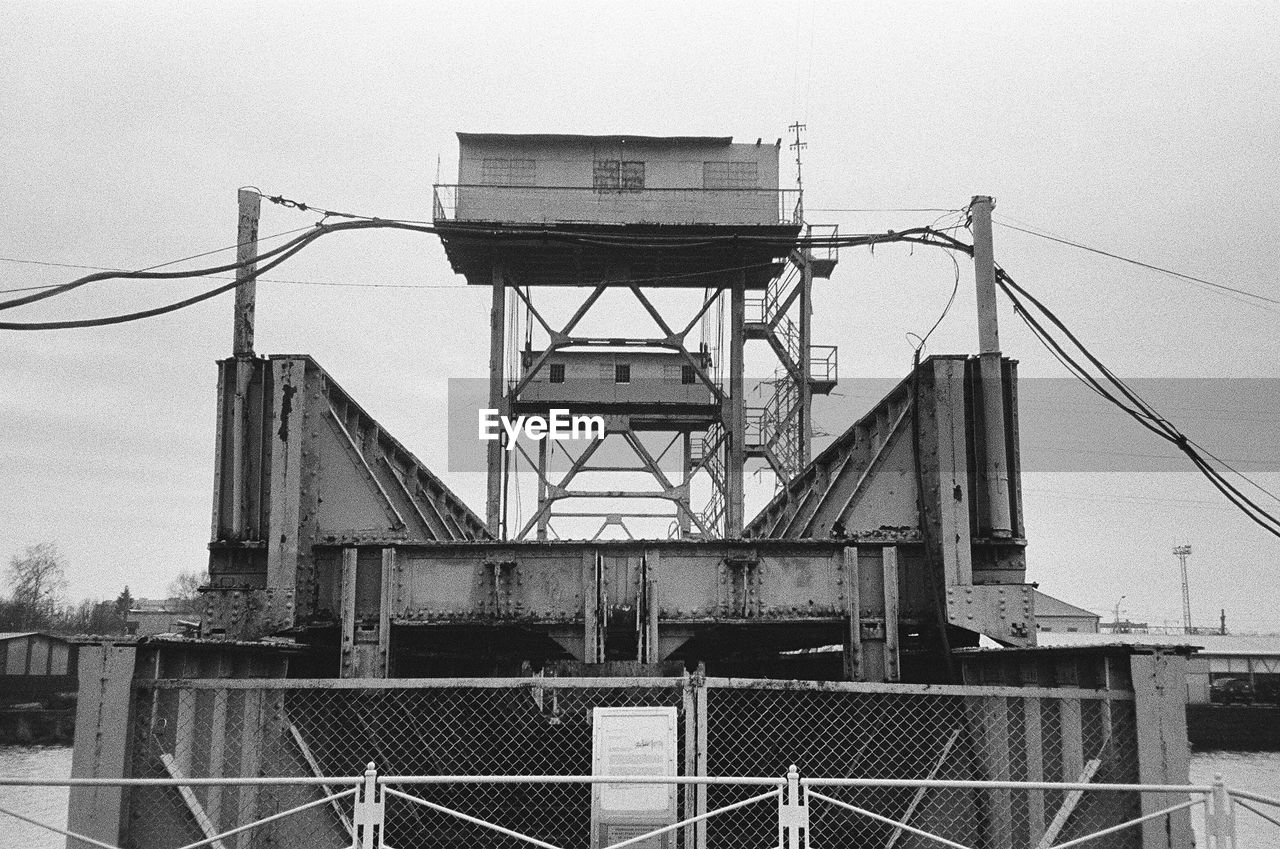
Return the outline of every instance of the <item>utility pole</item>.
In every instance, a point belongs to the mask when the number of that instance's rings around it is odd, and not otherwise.
[[[1003,390],[1003,370],[999,338],[991,216],[994,201],[988,196],[974,196],[969,211],[974,247],[974,259],[977,295],[977,314],[979,334],[979,363],[983,403],[985,462],[983,470],[991,535],[997,538],[1011,538],[1012,527],[1005,439],[1006,435]]]
[[[252,276],[256,270],[258,229],[262,196],[254,189],[240,189],[238,193],[239,219],[237,243],[237,262],[241,266],[235,271],[238,282],[236,289],[233,323],[233,354],[237,357],[254,355],[254,329],[256,293],[256,281]]]
[[[1220,635],[1227,635],[1225,607],[1220,610]]]
[[[1173,553],[1178,558],[1180,565],[1183,608],[1183,628],[1185,634],[1193,634],[1187,565],[1187,560],[1193,550],[1190,545],[1174,546]]]
[[[255,279],[261,196],[256,190],[243,188],[238,191],[238,214],[236,287],[233,320],[233,351],[232,374],[235,389],[232,399],[231,528],[234,539],[239,540],[245,529],[246,472],[244,454],[247,395],[253,372],[256,289]]]

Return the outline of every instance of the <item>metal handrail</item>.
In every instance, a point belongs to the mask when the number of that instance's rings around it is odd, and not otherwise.
[[[349,788],[240,825],[182,847],[195,849],[314,807],[353,797],[354,846],[389,849],[383,838],[386,796],[396,796],[548,849],[561,848],[481,818],[395,789],[391,785],[534,784],[635,784],[689,786],[756,786],[769,789],[765,792],[709,811],[703,811],[605,848],[618,849],[775,797],[779,802],[779,830],[790,833],[783,845],[799,846],[808,829],[811,802],[827,803],[955,849],[971,848],[906,822],[822,793],[826,788],[919,788],[976,790],[1069,791],[1100,793],[1178,794],[1197,797],[1109,824],[1051,847],[1063,849],[1202,805],[1208,845],[1217,849],[1237,849],[1234,810],[1238,805],[1280,828],[1280,821],[1244,802],[1280,807],[1280,799],[1226,786],[1219,773],[1211,784],[1164,784],[944,779],[848,778],[801,778],[794,766],[785,777],[746,776],[562,775],[379,775],[372,763],[362,776],[205,778],[38,778],[0,777],[0,786],[130,787],[271,786],[310,785],[340,786]],[[116,845],[35,819],[1,806],[0,817],[11,817],[103,849],[117,849]],[[1045,835],[1046,845],[1057,836]]]
[[[459,190],[472,190],[490,192],[530,193],[534,195],[574,194],[642,199],[670,194],[678,198],[692,198],[701,196],[768,197],[776,198],[775,221],[770,223],[782,225],[799,224],[798,211],[791,199],[798,196],[797,189],[767,188],[763,187],[723,188],[648,186],[639,189],[603,188],[582,185],[566,186],[497,185],[478,183],[433,184],[433,221],[457,220]]]

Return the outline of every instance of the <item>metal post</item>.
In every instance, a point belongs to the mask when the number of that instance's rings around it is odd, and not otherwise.
[[[800,361],[798,365],[801,377],[799,391],[800,405],[797,435],[799,442],[799,469],[807,468],[812,458],[812,439],[813,435],[812,416],[811,333],[812,260],[812,250],[806,247],[802,253],[800,302],[799,335]]]
[[[78,659],[79,695],[76,713],[75,738],[71,771],[74,778],[123,778],[129,765],[132,697],[136,647],[108,644],[100,646],[81,646]],[[114,844],[119,840],[125,819],[125,789],[118,786],[79,786],[69,788],[68,830]],[[68,840],[68,846],[82,846],[82,841]]]
[[[549,472],[548,463],[547,438],[538,441],[538,470],[537,475],[538,511],[536,539],[540,541],[546,541],[548,534],[549,510],[543,510],[549,496],[549,490],[547,485]]]
[[[342,550],[339,621],[340,655],[339,677],[348,678],[358,676],[358,661],[355,641],[358,556],[358,548],[348,547]]]
[[[695,776],[705,778],[708,774],[708,691],[704,664],[700,661],[693,677],[696,733]],[[708,809],[707,784],[699,783],[696,789],[695,809],[692,814],[699,816],[706,814]],[[707,849],[707,822],[704,818],[697,823],[696,832],[696,849]]]
[[[1212,810],[1208,812],[1209,828],[1213,849],[1236,849],[1236,830],[1233,803],[1229,791],[1224,784],[1222,774],[1215,772],[1212,784]]]
[[[739,273],[739,279],[732,285],[731,298],[730,387],[729,402],[731,406],[729,413],[730,433],[725,474],[726,494],[725,537],[732,538],[741,536],[744,519],[744,499],[743,484],[745,460],[745,400],[744,355],[745,333],[745,271]]]
[[[237,242],[237,263],[242,265],[235,271],[238,282],[236,289],[233,330],[233,355],[238,356],[252,356],[254,352],[254,321],[256,290],[256,280],[248,279],[256,270],[257,244],[261,196],[255,189],[240,189],[238,195],[239,218]]]
[[[377,664],[375,672],[378,677],[390,677],[392,672],[391,620],[392,616],[392,608],[398,601],[399,566],[396,558],[397,550],[389,546],[382,549],[381,557],[381,590],[379,604],[379,614]]]
[[[847,630],[844,648],[844,679],[850,681],[858,681],[865,680],[862,659],[860,583],[858,549],[855,545],[842,549],[842,578],[847,621]]]
[[[376,764],[369,762],[354,806],[353,825],[356,830],[356,845],[361,849],[381,849],[383,843],[385,820],[385,801],[382,795],[382,788],[378,787]]]
[[[779,795],[779,821],[778,846],[782,849],[801,849],[802,840],[807,845],[808,812],[806,787],[806,804],[802,804],[800,799],[798,767],[794,764],[789,767],[787,775],[787,786],[785,792]]]
[[[504,358],[505,340],[505,289],[503,268],[495,262],[492,273],[491,339],[490,358],[489,407],[505,415],[504,397],[505,393]],[[501,505],[504,449],[500,440],[489,441],[487,448],[487,483],[486,524],[491,534],[497,537],[501,529]]]
[[[1189,768],[1186,720],[1186,657],[1153,648],[1149,654],[1130,655],[1130,676],[1133,686],[1139,781],[1144,784],[1187,783]],[[1183,810],[1142,825],[1142,849],[1162,849],[1191,845],[1190,812]],[[1142,813],[1147,814],[1159,809],[1162,802],[1152,794],[1142,794],[1141,803]]]
[[[691,431],[685,431],[682,436],[682,462],[680,479],[684,488],[684,504],[689,509],[683,510],[677,509],[677,520],[681,539],[686,539],[690,536],[691,526],[690,481],[692,469],[692,444],[693,436]]]
[[[899,588],[899,561],[897,546],[883,546],[882,551],[882,562],[884,613],[884,680],[888,682],[896,682],[900,680],[899,646],[899,615],[900,611]]]
[[[1012,537],[1012,530],[1005,434],[1005,413],[1003,399],[1002,361],[999,341],[995,275],[991,222],[992,198],[975,195],[969,208],[974,244],[974,259],[977,293],[980,371],[983,397],[985,462],[983,474],[988,504],[991,536],[1005,538]]]

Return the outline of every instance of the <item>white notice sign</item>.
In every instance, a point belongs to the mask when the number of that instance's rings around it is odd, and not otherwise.
[[[593,712],[593,776],[673,776],[677,774],[677,716],[675,707],[656,708],[595,708]],[[672,823],[676,817],[676,784],[651,783],[594,784],[592,811],[593,836],[615,830],[609,826],[645,825],[638,833]],[[667,844],[665,840],[657,840],[657,845]],[[597,838],[596,845],[607,845]]]

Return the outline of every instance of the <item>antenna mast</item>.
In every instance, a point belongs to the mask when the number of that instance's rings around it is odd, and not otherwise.
[[[797,223],[803,223],[804,218],[803,207],[803,196],[802,163],[801,151],[807,147],[807,143],[801,140],[801,133],[807,129],[807,123],[795,122],[787,128],[794,133],[794,140],[788,147],[796,152],[796,179],[798,194],[796,209]]]

